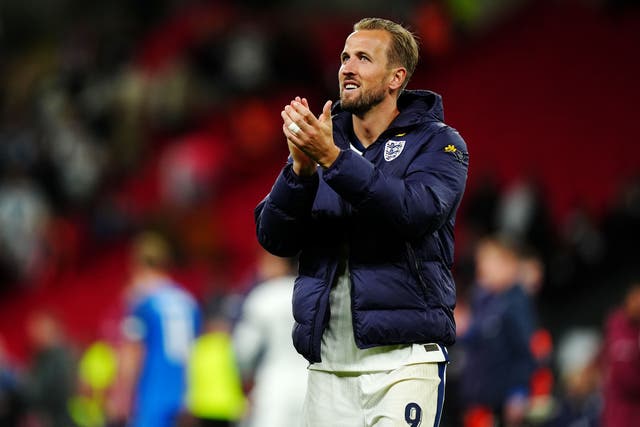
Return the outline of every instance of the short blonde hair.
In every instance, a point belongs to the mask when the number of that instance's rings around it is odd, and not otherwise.
[[[401,66],[405,68],[407,72],[406,78],[402,86],[402,90],[406,87],[417,65],[419,57],[419,50],[417,40],[413,33],[401,25],[392,21],[381,18],[364,18],[354,24],[353,31],[368,30],[383,30],[388,32],[391,36],[392,40],[387,53],[388,66]]]
[[[165,269],[171,264],[171,248],[165,237],[159,233],[154,231],[145,231],[136,236],[133,241],[132,248],[132,254],[133,260],[137,265],[160,269]]]

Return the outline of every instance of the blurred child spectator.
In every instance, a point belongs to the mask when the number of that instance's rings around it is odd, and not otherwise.
[[[464,353],[464,367],[460,385],[462,400],[467,412],[465,416],[465,425],[477,425],[477,419],[499,419],[501,426],[518,426],[522,424],[528,410],[529,384],[535,365],[530,349],[530,342],[536,323],[534,311],[530,298],[518,283],[519,273],[519,257],[515,244],[508,239],[491,237],[480,241],[476,253],[476,283],[471,300],[471,320],[466,334],[461,337]]]
[[[34,351],[28,371],[27,386],[27,395],[29,410],[43,427],[68,427],[73,425],[68,408],[68,404],[75,391],[75,375],[76,369],[74,357],[68,343],[65,338],[61,322],[53,313],[45,311],[36,311],[29,316],[27,323],[27,332]]]
[[[604,397],[604,407],[602,419],[602,427],[626,427],[637,426],[640,421],[640,282],[634,282],[627,291],[624,302],[619,308],[610,315],[606,323],[603,351],[604,377],[603,391]]]
[[[188,359],[199,328],[200,316],[198,304],[191,295],[181,288],[168,274],[170,259],[170,247],[163,237],[156,233],[146,232],[135,238],[132,250],[132,275],[129,289],[130,311],[123,323],[125,342],[120,350],[118,384],[112,395],[108,408],[111,419],[123,421],[128,419],[131,427],[174,427],[183,410],[186,390],[186,372]]]
[[[278,427],[299,426],[302,415],[302,408],[306,391],[307,375],[307,361],[294,350],[291,340],[291,333],[294,321],[291,309],[291,302],[295,278],[293,274],[292,260],[276,257],[264,251],[259,260],[259,282],[251,291],[245,301],[241,317],[234,331],[234,343],[242,373],[247,378],[253,377],[254,382],[251,391],[251,405],[248,426],[263,427]]]

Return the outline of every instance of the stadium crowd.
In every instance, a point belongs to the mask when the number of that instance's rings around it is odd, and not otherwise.
[[[324,99],[334,97],[338,54],[353,22],[365,14],[393,15],[410,24],[422,41],[423,62],[414,79],[428,87],[446,73],[465,79],[463,69],[479,50],[517,32],[522,22],[548,24],[555,13],[602,24],[612,39],[631,36],[631,46],[640,41],[632,29],[640,19],[635,1],[534,2],[398,1],[320,2],[117,1],[89,3],[72,0],[55,0],[35,7],[34,2],[9,2],[0,6],[0,327],[0,426],[124,426],[126,406],[112,395],[127,396],[122,387],[122,321],[126,316],[130,244],[141,231],[152,229],[166,238],[177,260],[171,273],[197,300],[203,312],[202,333],[190,343],[225,372],[196,371],[204,364],[191,364],[190,403],[180,418],[180,425],[250,425],[252,413],[265,409],[254,405],[265,386],[266,348],[233,345],[237,324],[245,334],[252,315],[242,303],[260,283],[290,274],[286,271],[273,272],[256,246],[252,212],[287,157],[278,114],[288,100],[303,93],[319,109]],[[623,347],[638,332],[640,268],[634,250],[640,238],[640,167],[637,151],[611,153],[611,165],[621,164],[617,177],[583,176],[580,181],[599,180],[592,193],[563,193],[537,174],[490,173],[494,162],[510,163],[510,153],[474,157],[483,150],[482,141],[468,140],[471,159],[469,185],[457,221],[456,260],[458,344],[453,347],[443,426],[452,426],[528,425],[551,426],[623,426],[640,415],[640,349]],[[217,378],[221,399],[196,405],[198,393],[211,392],[200,378]],[[618,77],[625,90],[637,85],[637,58]],[[598,175],[586,165],[552,166],[558,174]],[[501,384],[478,373],[503,372],[518,364]],[[501,362],[482,348],[510,356]],[[466,135],[463,121],[450,123]],[[279,296],[291,291],[282,283]]]

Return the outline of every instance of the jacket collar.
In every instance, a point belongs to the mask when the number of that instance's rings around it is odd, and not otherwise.
[[[409,128],[414,126],[431,122],[442,122],[444,119],[442,100],[441,96],[434,92],[426,90],[404,90],[400,95],[398,99],[398,105],[400,113],[385,132]],[[334,122],[334,128],[336,127],[342,131],[352,132],[352,128],[351,113],[341,109],[340,100],[333,105],[332,114]]]

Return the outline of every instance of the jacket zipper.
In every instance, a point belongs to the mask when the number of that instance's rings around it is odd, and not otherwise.
[[[426,299],[429,293],[429,287],[426,282],[422,274],[421,268],[418,259],[412,246],[409,242],[405,242],[410,260],[409,264],[422,287]]]
[[[419,263],[418,259],[412,246],[409,242],[405,242],[407,247],[408,254],[411,259],[410,266],[412,266],[417,277],[423,289],[425,295],[425,299],[429,300],[430,288],[427,283],[422,274],[422,270]],[[452,309],[445,305],[438,299],[436,297],[437,302],[437,306],[439,307],[449,315],[449,317],[453,319],[453,313]]]

